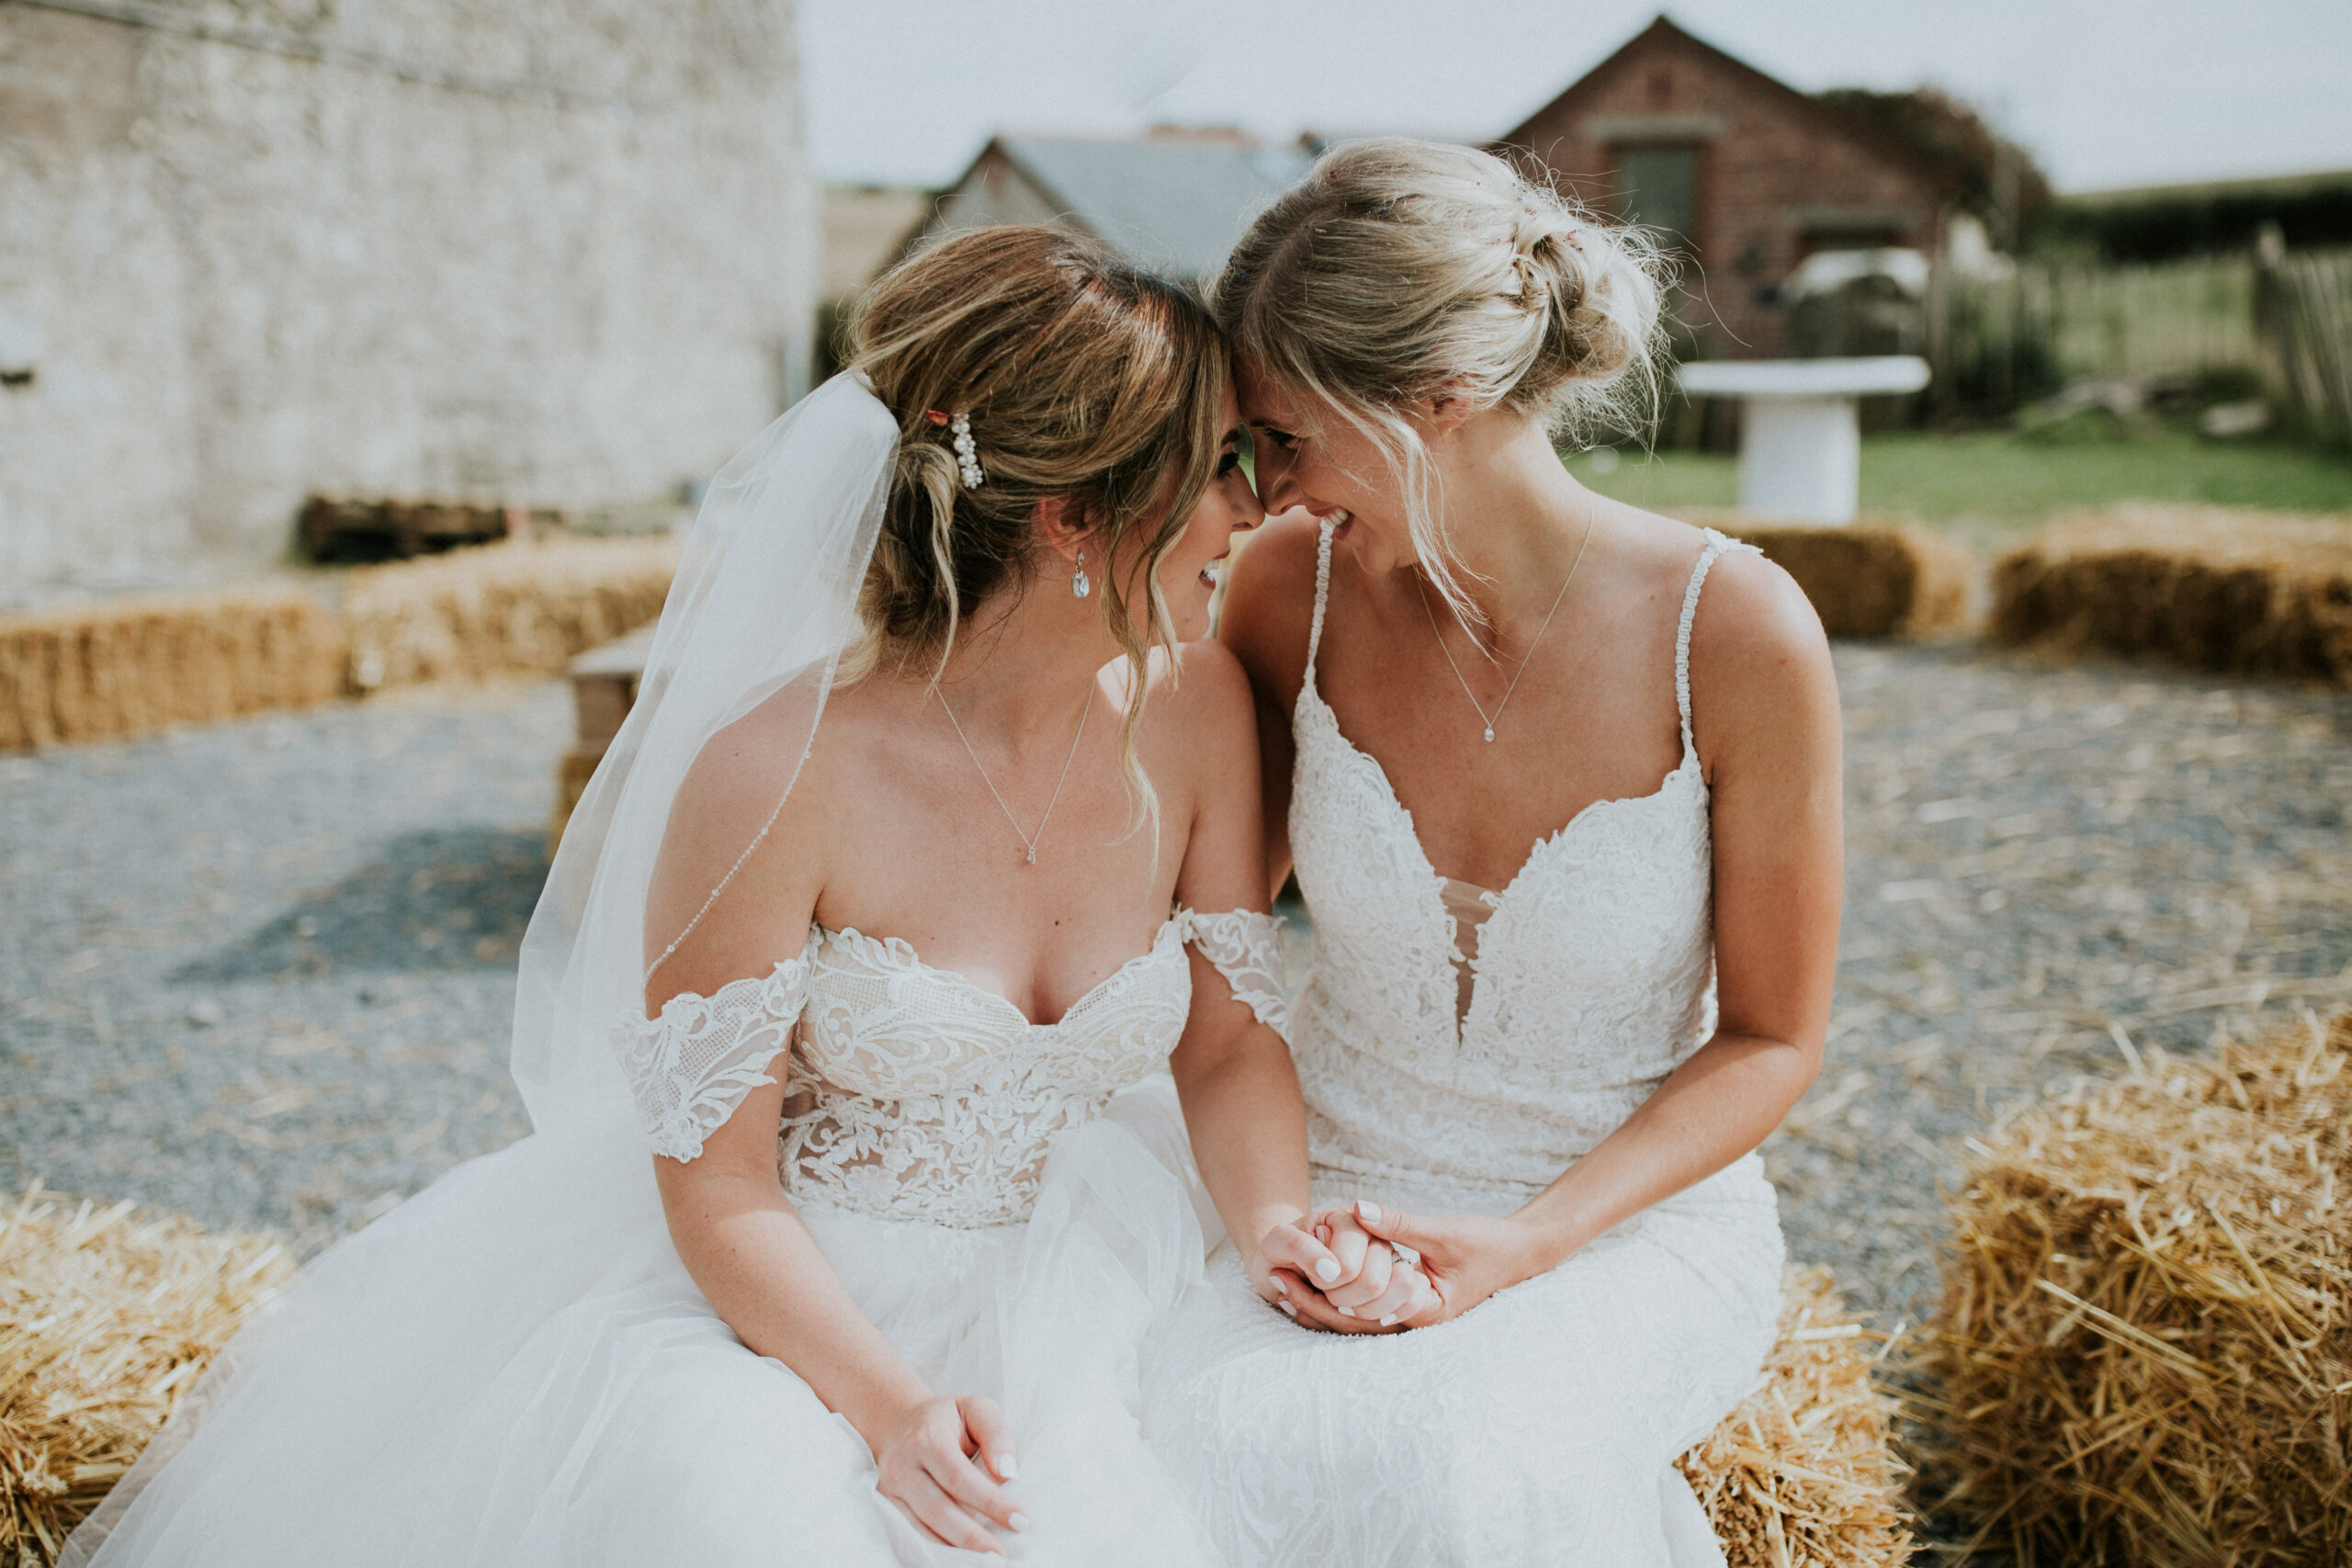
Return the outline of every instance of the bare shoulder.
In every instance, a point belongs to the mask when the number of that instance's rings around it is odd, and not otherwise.
[[[663,974],[663,984],[707,995],[727,980],[761,972],[798,948],[823,874],[820,852],[834,791],[829,775],[839,767],[833,709],[818,728],[814,694],[788,686],[710,737],[688,767],[673,801],[649,893],[647,914],[648,960],[659,953],[662,943],[692,931]],[[712,902],[713,892],[724,885],[732,896]]]
[[[1712,565],[1701,594],[1692,631],[1693,668],[1702,661],[1827,658],[1827,642],[1818,615],[1796,581],[1783,569],[1759,554],[1737,548],[1722,553]]]
[[[1250,679],[1237,652],[1217,640],[1209,638],[1181,644],[1172,661],[1174,679],[1162,672],[1169,667],[1154,660],[1155,700],[1162,705],[1180,743],[1190,746],[1215,739],[1223,731],[1255,733]]]
[[[764,818],[781,798],[787,782],[810,760],[822,761],[811,739],[818,709],[815,694],[789,684],[712,735],[694,759],[681,783],[673,809],[673,819],[682,816],[738,825]],[[840,711],[852,705],[844,702],[836,705],[836,725]]]
[[[1796,739],[1792,728],[1835,728],[1838,707],[1834,669],[1819,616],[1799,585],[1783,569],[1750,550],[1732,550],[1720,555],[1711,566],[1696,606],[1690,638],[1690,681],[1693,718],[1702,754],[1732,745]]]
[[[1319,521],[1306,512],[1292,511],[1270,520],[1253,533],[1237,557],[1233,592],[1253,599],[1264,598],[1277,604],[1294,604],[1304,598],[1311,614],[1312,590],[1317,566],[1321,528]]]
[[[1306,641],[1312,619],[1320,525],[1306,513],[1288,513],[1261,526],[1238,553],[1232,567],[1219,629],[1219,639],[1238,654],[1250,678],[1275,700],[1287,701],[1303,679]]]

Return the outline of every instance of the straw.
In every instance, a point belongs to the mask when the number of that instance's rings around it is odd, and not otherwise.
[[[2319,677],[2352,686],[2352,516],[2313,516],[2249,510],[2141,503],[2066,513],[2041,535],[1996,563],[1992,633],[2005,641],[2155,657],[2218,671]]]
[[[0,1564],[51,1564],[73,1527],[96,1506],[198,1381],[201,1371],[255,1309],[293,1276],[293,1261],[282,1245],[263,1235],[207,1232],[187,1220],[144,1213],[127,1201],[105,1207],[43,1192],[37,1183],[0,1214]]]
[[[1843,1312],[1827,1270],[1792,1268],[1785,1278],[1780,1331],[1757,1388],[1707,1438],[1677,1461],[1713,1521],[1729,1568],[1880,1568],[1907,1561],[1912,1539],[1899,1494],[1907,1470],[1890,1447],[1890,1421],[1897,1402],[1873,1385],[1873,1371],[1894,1340]]]
[[[1944,1297],[1921,1362],[1943,1438],[1929,1464],[1941,1505],[2023,1564],[2337,1565],[2352,1561],[2352,1012],[2192,1061],[2143,1046],[2138,1068],[2019,1111],[1978,1144],[1944,1249]]]

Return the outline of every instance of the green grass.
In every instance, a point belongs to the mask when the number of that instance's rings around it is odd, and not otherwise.
[[[2352,512],[2352,457],[2280,445],[2256,443],[2217,445],[2179,431],[2143,439],[2062,444],[2037,442],[1997,431],[1948,435],[1905,432],[1871,436],[1862,444],[1860,509],[1917,518],[1988,555],[2015,543],[2058,510],[2132,499],[2206,502],[2311,512]],[[1610,473],[1596,472],[1595,453],[1570,458],[1571,472],[1604,494],[1653,509],[1736,503],[1736,459],[1726,456],[1684,452],[1645,453],[1628,447]]]

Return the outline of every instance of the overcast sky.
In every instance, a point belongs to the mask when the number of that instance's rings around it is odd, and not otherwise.
[[[996,130],[1123,133],[1157,121],[1243,126],[1264,134],[1394,130],[1478,139],[1504,132],[1649,22],[1658,0],[797,0],[805,50],[805,104],[817,172],[829,180],[944,185]],[[1931,84],[1962,96],[2034,154],[2062,190],[2352,166],[2352,0],[1679,0],[1668,13],[1685,28],[1804,90],[1850,85],[1894,90]]]

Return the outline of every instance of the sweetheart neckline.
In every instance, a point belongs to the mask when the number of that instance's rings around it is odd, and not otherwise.
[[[1497,911],[1527,877],[1546,852],[1566,839],[1580,824],[1609,807],[1636,807],[1662,799],[1679,777],[1691,771],[1696,753],[1686,742],[1680,761],[1665,774],[1657,787],[1642,795],[1597,798],[1588,803],[1557,829],[1537,836],[1517,871],[1497,890],[1481,890]],[[1348,756],[1368,768],[1379,783],[1381,797],[1402,823],[1421,866],[1434,886],[1448,879],[1435,869],[1419,837],[1413,815],[1403,804],[1380,761],[1356,745],[1339,725],[1336,713],[1321,696],[1310,667],[1300,693],[1300,706],[1311,697],[1340,746]]]
[[[871,936],[851,926],[831,929],[812,921],[811,930],[823,938],[848,939],[864,953],[877,949],[898,964],[947,982],[1001,1008],[1025,1031],[1050,1032],[1064,1028],[1078,1013],[1136,968],[1162,955],[1169,933],[1181,926],[1184,911],[1173,911],[1156,931],[1151,944],[1142,953],[1131,956],[1069,1003],[1051,1023],[1034,1021],[1001,992],[984,985],[956,970],[936,966],[923,960],[912,944],[899,936]]]

